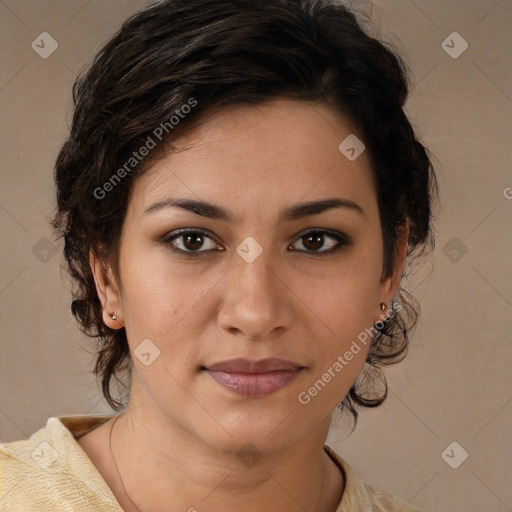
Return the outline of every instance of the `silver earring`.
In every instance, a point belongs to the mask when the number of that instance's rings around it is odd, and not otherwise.
[[[119,313],[117,312],[115,312],[112,316],[111,314],[111,318],[114,320],[115,320],[119,317]]]
[[[386,303],[382,302],[381,301],[380,306],[381,311],[384,311],[386,309],[387,305]]]

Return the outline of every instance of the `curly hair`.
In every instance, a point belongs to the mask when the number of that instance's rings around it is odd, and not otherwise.
[[[64,237],[64,255],[75,286],[71,310],[82,331],[97,340],[97,357],[94,374],[101,379],[102,393],[116,412],[127,406],[125,401],[112,398],[111,383],[121,374],[131,379],[132,363],[125,329],[113,330],[102,322],[102,311],[89,262],[89,252],[111,265],[116,276],[120,236],[133,182],[150,167],[152,157],[133,160],[136,152],[150,141],[159,148],[168,147],[207,113],[231,105],[256,104],[278,98],[326,102],[341,110],[359,129],[368,153],[376,187],[384,250],[383,277],[389,276],[396,265],[398,235],[409,225],[407,262],[434,247],[433,208],[437,195],[436,176],[426,148],[420,143],[403,109],[409,90],[408,68],[393,46],[365,33],[354,12],[336,0],[164,0],[131,16],[97,54],[90,68],[73,83],[74,112],[69,138],[63,145],[56,160],[57,211],[52,222],[57,238]],[[350,411],[357,423],[357,406],[376,407],[386,399],[387,385],[379,367],[401,361],[407,352],[410,332],[419,314],[419,305],[409,293],[399,287],[396,298],[400,307],[374,332],[365,367],[339,407]]]

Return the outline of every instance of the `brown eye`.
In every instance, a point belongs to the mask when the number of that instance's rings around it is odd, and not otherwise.
[[[299,248],[300,251],[312,253],[316,253],[319,255],[327,255],[335,252],[345,246],[352,246],[353,242],[348,236],[341,233],[335,233],[323,230],[312,230],[301,235],[297,242],[301,242],[303,249]],[[323,246],[324,250],[320,250]]]
[[[325,235],[318,233],[320,234],[311,234],[306,236],[302,238],[303,244],[308,250],[317,251],[324,245],[325,239]]]
[[[219,245],[207,234],[201,231],[195,230],[182,230],[177,232],[171,233],[163,238],[162,242],[170,245],[173,251],[187,253],[196,253],[205,252],[214,249],[218,249]]]

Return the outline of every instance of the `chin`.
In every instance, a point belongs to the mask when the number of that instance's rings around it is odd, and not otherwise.
[[[217,421],[210,419],[208,424],[212,428],[207,432],[203,432],[202,438],[209,445],[219,450],[237,454],[243,447],[250,445],[262,453],[270,453],[284,449],[306,435],[313,427],[310,423],[311,419],[299,418],[288,408],[281,405],[278,410],[255,410],[249,405],[249,409],[242,411],[231,408],[223,414],[219,413],[214,416]]]

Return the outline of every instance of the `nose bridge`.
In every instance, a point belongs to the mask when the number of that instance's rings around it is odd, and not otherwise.
[[[289,321],[290,314],[286,300],[286,288],[279,280],[272,250],[257,247],[253,241],[245,239],[237,249],[237,253],[233,257],[229,289],[225,297],[219,320],[224,328],[231,331],[239,330],[252,338],[267,338],[274,329],[284,327]]]
[[[234,271],[237,275],[240,286],[240,293],[246,296],[249,302],[256,304],[259,302],[258,307],[266,306],[268,309],[276,299],[277,287],[275,265],[273,262],[272,250],[270,248],[260,249],[254,246],[254,243],[250,240],[242,242],[237,250],[237,255],[234,259]]]

